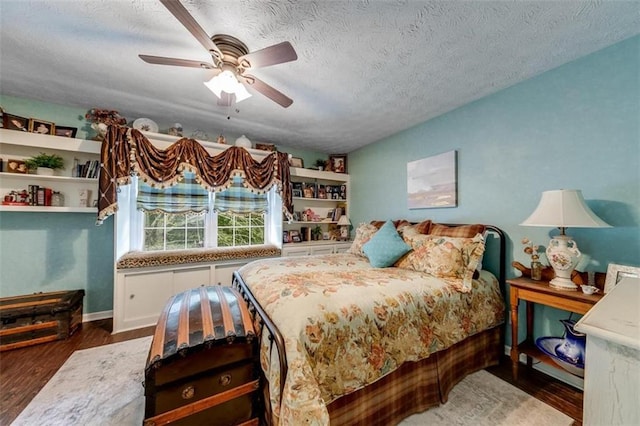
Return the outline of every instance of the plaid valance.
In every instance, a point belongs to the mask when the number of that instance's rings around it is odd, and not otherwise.
[[[149,212],[158,212],[179,214],[209,212],[209,192],[202,187],[196,180],[193,172],[185,171],[183,174],[183,180],[167,188],[157,188],[149,185],[140,179],[138,182],[138,193],[136,201],[137,209]]]
[[[256,193],[243,185],[243,180],[241,176],[235,176],[231,185],[228,189],[215,194],[214,209],[217,212],[222,212],[243,215],[254,213],[265,213],[268,207],[267,196],[265,193],[260,194]]]

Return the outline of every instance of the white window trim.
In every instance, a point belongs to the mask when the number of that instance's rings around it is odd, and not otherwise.
[[[137,176],[131,176],[131,184],[119,186],[117,195],[118,209],[116,216],[116,259],[131,251],[142,251],[144,246],[144,213],[136,209],[137,186]],[[268,205],[268,211],[266,215],[264,237],[265,244],[273,245],[282,248],[282,199],[273,186],[267,195]],[[217,248],[217,214],[211,210],[205,214],[205,248]],[[213,206],[215,194],[209,193],[209,205]]]

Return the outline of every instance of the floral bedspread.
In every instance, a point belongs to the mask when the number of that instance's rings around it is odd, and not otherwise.
[[[350,254],[317,256],[259,260],[246,265],[239,271],[246,284],[283,335],[288,363],[282,405],[278,406],[280,385],[276,350],[269,361],[269,343],[263,335],[261,363],[269,383],[275,424],[292,425],[329,425],[329,417],[326,406],[338,397],[355,391],[377,380],[407,361],[415,361],[448,347],[473,334],[503,323],[505,307],[496,278],[483,270],[479,279],[473,281],[473,290],[466,294],[455,290],[456,283],[435,278],[425,273],[399,268],[373,268],[366,258]]]

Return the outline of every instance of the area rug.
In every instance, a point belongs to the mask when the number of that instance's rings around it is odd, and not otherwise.
[[[74,352],[66,362],[17,418],[12,425],[19,426],[46,425],[86,425],[141,426],[144,415],[143,371],[151,341],[151,336]],[[407,418],[400,424],[404,426],[443,425],[532,426],[536,425],[567,426],[572,425],[572,419],[485,371],[480,371],[467,377],[451,391],[448,402],[441,406]]]

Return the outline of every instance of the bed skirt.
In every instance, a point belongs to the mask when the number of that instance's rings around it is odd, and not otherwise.
[[[407,362],[397,369],[369,386],[333,401],[328,407],[332,426],[343,425],[370,425],[375,424],[394,425],[411,415],[446,402],[451,389],[466,376],[487,367],[498,364],[501,356],[501,337],[503,324],[470,337],[449,348],[418,362]]]

